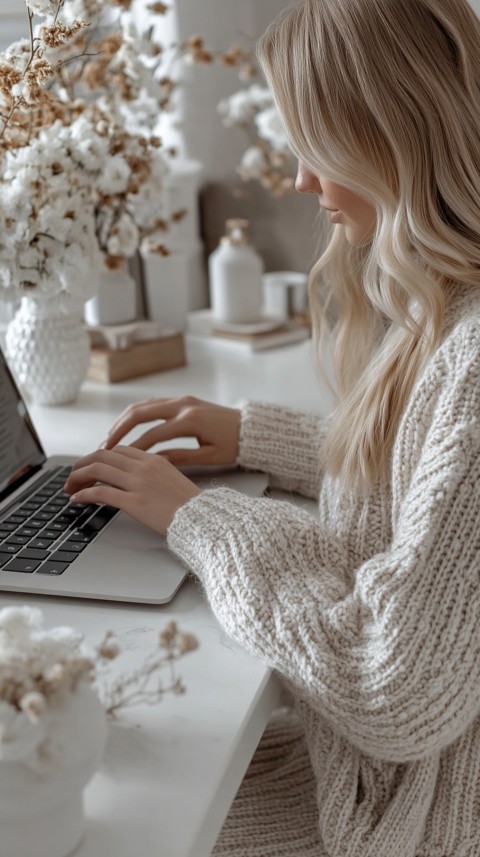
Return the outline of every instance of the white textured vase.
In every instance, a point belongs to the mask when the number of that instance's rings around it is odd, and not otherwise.
[[[67,857],[78,845],[84,833],[85,821],[82,792],[85,786],[99,767],[103,756],[106,737],[106,720],[104,710],[96,694],[88,683],[81,682],[76,690],[41,718],[46,718],[44,739],[34,752],[19,760],[0,760],[0,857]]]
[[[83,303],[68,296],[35,298],[24,297],[17,312],[7,328],[6,337],[6,356],[20,386],[33,402],[45,405],[53,405],[71,402],[76,399],[80,386],[87,374],[90,356],[90,340],[83,323]]]

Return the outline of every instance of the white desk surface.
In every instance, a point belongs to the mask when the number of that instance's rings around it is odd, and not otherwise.
[[[68,624],[84,633],[87,645],[96,645],[108,627],[118,633],[122,654],[112,665],[112,674],[131,671],[155,645],[156,632],[173,618],[181,629],[196,634],[201,646],[179,662],[178,671],[188,689],[185,696],[168,695],[156,706],[142,705],[125,711],[110,729],[104,764],[85,790],[87,825],[85,836],[74,857],[168,857],[209,857],[225,817],[273,708],[278,702],[279,686],[265,666],[253,659],[223,634],[195,583],[188,582],[169,605],[155,607],[62,598],[28,597],[28,602],[41,607],[49,625]],[[229,406],[247,397],[325,413],[331,402],[314,371],[311,344],[306,342],[252,355],[225,345],[190,339],[187,344],[188,363],[186,367],[110,386],[86,381],[75,404],[58,407],[31,406],[31,414],[47,454],[84,454],[100,444],[113,420],[132,401],[155,396],[172,397],[188,393]],[[4,592],[0,597],[0,606],[24,602],[23,597]]]

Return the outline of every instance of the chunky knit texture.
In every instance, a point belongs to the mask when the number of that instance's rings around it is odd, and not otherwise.
[[[200,580],[212,608],[222,626],[236,641],[277,670],[292,694],[316,782],[316,819],[311,799],[314,789],[303,764],[292,765],[287,752],[279,768],[285,772],[261,786],[266,736],[253,763],[260,786],[255,790],[252,770],[242,788],[215,853],[240,857],[293,854],[305,857],[479,857],[480,846],[480,290],[461,288],[448,310],[443,341],[419,378],[400,423],[393,451],[390,478],[365,499],[341,491],[337,480],[318,473],[318,453],[322,440],[322,421],[315,417],[253,402],[243,407],[239,464],[272,473],[276,485],[319,498],[319,520],[289,502],[248,498],[226,487],[206,490],[177,511],[168,533],[168,545]],[[296,813],[288,797],[303,788],[305,813]],[[279,799],[279,782],[284,787],[285,803]],[[291,724],[281,727],[292,737]],[[277,840],[271,838],[277,823]]]

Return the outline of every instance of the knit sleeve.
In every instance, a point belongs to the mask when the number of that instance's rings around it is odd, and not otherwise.
[[[321,479],[320,452],[327,425],[327,418],[274,405],[251,402],[246,402],[241,409],[241,416],[238,463],[247,469],[258,470],[268,473],[272,487],[293,491],[308,497],[317,498],[319,494]]]
[[[480,386],[467,372],[435,414],[413,476],[400,503],[390,547],[353,569],[344,546],[308,513],[288,503],[265,499],[253,500],[227,488],[208,490],[192,499],[177,512],[168,532],[168,545],[200,579],[213,610],[228,633],[253,654],[280,672],[301,697],[365,754],[403,764],[437,752],[459,737],[480,711],[480,434],[479,430]]]

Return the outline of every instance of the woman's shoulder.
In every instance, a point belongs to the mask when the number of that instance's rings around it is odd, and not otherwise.
[[[443,416],[450,420],[454,412],[456,420],[469,422],[480,417],[480,287],[469,288],[463,286],[452,297],[447,307],[440,344],[427,361],[420,374],[415,385],[406,410],[407,424],[417,427],[419,420],[429,426]]]
[[[463,367],[477,367],[480,373],[480,287],[474,286],[462,286],[452,296],[446,310],[443,331],[442,341],[438,351],[434,358],[434,363],[446,363],[451,371],[456,365],[459,370]]]

